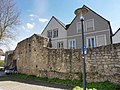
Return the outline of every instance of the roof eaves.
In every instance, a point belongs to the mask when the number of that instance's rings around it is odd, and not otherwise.
[[[100,17],[106,21],[109,21],[103,17],[91,9],[85,5],[83,5],[82,9],[83,7],[86,8],[96,14]]]
[[[116,33],[117,35],[117,33],[120,29],[120,27],[113,35],[113,37]]]
[[[61,21],[59,20],[55,17],[54,18],[65,30],[65,24]]]
[[[76,15],[70,24],[68,28],[66,28],[66,30],[69,29],[69,28],[76,18],[77,17]]]
[[[42,34],[49,24],[54,17],[55,16],[52,16],[48,23],[43,30],[41,34],[42,36]]]

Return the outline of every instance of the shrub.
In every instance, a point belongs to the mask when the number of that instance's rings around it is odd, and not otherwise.
[[[0,60],[0,67],[3,67],[4,65],[4,60]]]

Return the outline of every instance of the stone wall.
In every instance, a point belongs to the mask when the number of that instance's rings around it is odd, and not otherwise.
[[[42,77],[56,78],[65,79],[81,79],[82,81],[82,68],[81,55],[81,51],[78,49],[51,49],[46,47],[48,42],[48,39],[37,35],[33,35],[32,37],[26,39],[19,43],[18,44],[14,52],[14,58],[18,59],[17,60],[17,64],[18,72],[25,73],[25,74],[34,75]],[[87,50],[87,54],[85,57],[86,62],[87,80],[88,82],[105,81],[107,80],[112,82],[119,83],[120,83],[120,44],[114,44],[116,45],[111,45],[93,48],[94,49],[89,49]]]
[[[18,44],[14,52],[14,59],[17,59],[17,66],[18,72],[24,73],[28,74],[37,75],[39,74],[39,70],[44,69],[42,70],[47,70],[48,56],[48,48],[44,48],[42,47],[46,47],[48,42],[48,39],[35,34],[29,38],[26,39],[19,43]]]
[[[88,73],[87,74],[88,77],[87,78],[88,81],[105,81],[107,80],[112,82],[116,82],[120,83],[120,42],[119,44],[115,44],[111,45],[103,46],[91,49],[88,50],[86,57],[86,68]]]

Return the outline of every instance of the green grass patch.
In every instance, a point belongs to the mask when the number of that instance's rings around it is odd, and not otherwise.
[[[19,74],[13,74],[13,77],[16,78],[25,80],[29,80],[38,81],[50,83],[55,84],[60,84],[61,85],[73,87],[78,86],[82,88],[83,87],[83,83],[79,80],[64,80],[56,78],[51,78],[43,77],[45,78],[41,77],[37,77],[33,75]],[[120,90],[120,84],[114,84],[107,81],[103,82],[99,82],[87,83],[87,88],[90,89],[94,88],[98,90]]]

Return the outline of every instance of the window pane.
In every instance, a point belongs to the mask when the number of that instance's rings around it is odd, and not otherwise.
[[[97,37],[98,42],[97,45],[98,46],[106,45],[105,40],[105,36],[103,35],[101,35]]]
[[[73,40],[73,44],[72,42],[73,45],[73,49],[75,46],[75,42]]]
[[[51,38],[52,38],[52,31],[48,31],[47,34],[48,37]]]
[[[70,41],[69,39],[69,48],[71,49],[75,49],[76,47],[76,43],[75,39],[71,39]]]
[[[91,47],[90,37],[88,40],[88,47]]]
[[[94,38],[91,38],[92,42],[92,47],[94,47]]]
[[[82,32],[80,31],[82,30],[81,23],[78,23],[78,32]]]
[[[70,47],[72,50],[72,41],[70,41]]]
[[[63,42],[58,42],[57,44],[57,48],[63,48]]]
[[[93,20],[87,20],[86,23],[87,31],[89,31],[93,30]]]
[[[53,32],[53,37],[58,37],[58,29],[54,29]]]

